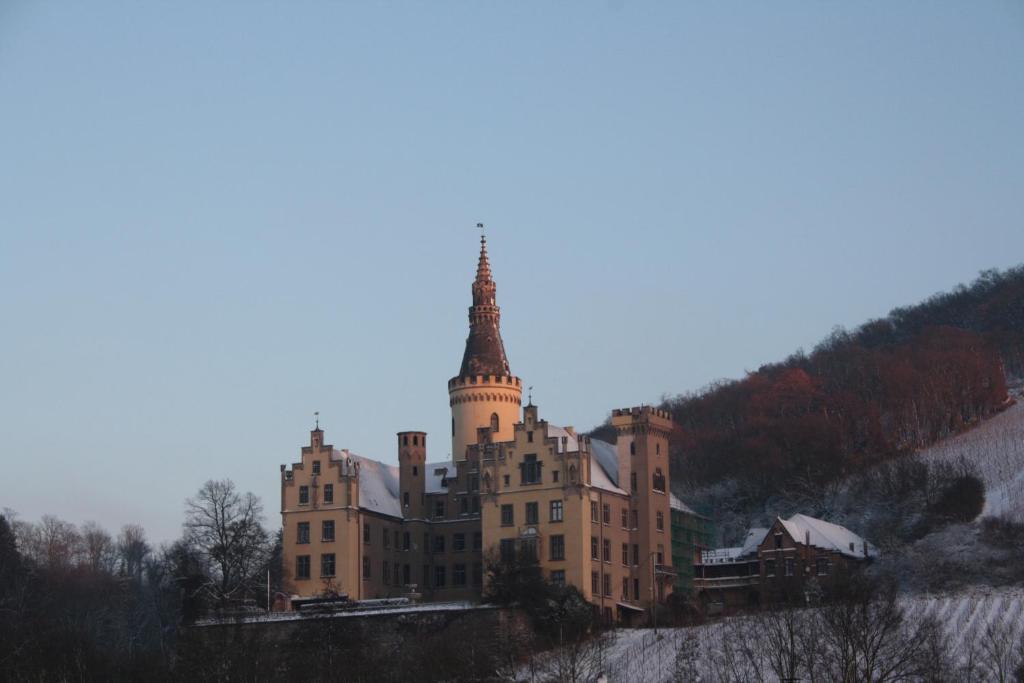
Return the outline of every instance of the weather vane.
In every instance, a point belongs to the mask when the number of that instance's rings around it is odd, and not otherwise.
[[[528,405],[532,405],[532,391],[533,387],[529,385],[528,390]]]
[[[315,419],[315,429],[319,429],[319,411],[315,411],[314,413]]]
[[[481,240],[483,240],[485,236],[484,231],[484,225],[482,222],[478,222],[475,226],[481,230]]]

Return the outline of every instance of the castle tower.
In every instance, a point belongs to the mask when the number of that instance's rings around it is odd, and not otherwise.
[[[477,428],[491,427],[495,441],[513,439],[513,425],[518,421],[521,402],[521,380],[511,374],[500,333],[500,310],[496,303],[496,285],[491,276],[485,236],[481,236],[481,247],[476,277],[472,286],[473,305],[469,309],[469,333],[459,374],[448,382],[448,386],[452,416],[452,457],[457,463],[466,459],[466,447],[477,443]]]
[[[619,464],[619,486],[630,494],[630,508],[636,511],[639,526],[634,532],[634,537],[646,557],[645,570],[635,576],[640,582],[640,594],[645,600],[656,593],[659,600],[663,600],[671,585],[671,535],[669,451],[669,438],[673,425],[671,416],[668,412],[647,406],[612,411],[612,423],[617,433],[616,447]],[[657,586],[652,585],[657,577]]]
[[[419,519],[426,518],[425,500],[426,458],[426,433],[414,431],[398,432],[398,447],[400,474],[400,500],[403,517],[407,519]]]

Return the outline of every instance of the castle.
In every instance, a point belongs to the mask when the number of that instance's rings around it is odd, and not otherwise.
[[[614,445],[541,420],[536,405],[522,405],[522,381],[511,372],[500,333],[500,314],[484,236],[481,245],[469,314],[469,332],[459,374],[448,382],[451,416],[452,462],[427,461],[427,434],[416,430],[396,433],[397,468],[329,445],[317,423],[297,463],[281,466],[284,591],[295,599],[337,594],[360,600],[416,594],[429,601],[479,600],[484,590],[485,563],[527,554],[535,557],[549,581],[576,586],[606,620],[631,621],[671,593],[673,582],[668,443],[672,422],[667,412],[648,407],[614,410],[611,417],[617,436]]]

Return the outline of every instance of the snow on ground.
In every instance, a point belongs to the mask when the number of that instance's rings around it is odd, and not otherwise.
[[[1024,400],[1019,399],[1016,404],[967,432],[941,442],[923,451],[924,457],[948,460],[953,460],[962,456],[977,466],[981,477],[986,487],[986,500],[983,515],[989,516],[1004,515],[1024,522]]]
[[[727,637],[724,620],[698,627],[660,629],[658,638],[652,629],[621,629],[613,632],[604,648],[590,653],[581,680],[592,680],[598,671],[605,672],[610,683],[666,683],[673,679],[677,648],[688,639],[693,649],[695,664],[702,681],[716,681],[716,675],[711,668],[711,658],[722,649],[722,639]],[[1024,589],[980,590],[950,595],[909,596],[901,599],[907,623],[915,623],[930,615],[944,624],[952,657],[958,666],[963,666],[973,647],[975,657],[989,625],[1002,626],[1008,631],[1010,642],[1019,643],[1024,636]],[[516,673],[520,681],[549,680],[552,672],[541,665],[532,670],[526,666]],[[769,670],[765,670],[766,681],[776,681]],[[757,647],[760,639],[751,639],[750,643]]]

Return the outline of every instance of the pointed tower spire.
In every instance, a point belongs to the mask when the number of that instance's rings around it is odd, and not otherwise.
[[[493,375],[498,376],[507,376],[511,374],[500,333],[500,309],[496,303],[496,285],[493,279],[487,252],[486,236],[481,233],[481,246],[476,276],[472,286],[472,296],[473,304],[469,310],[470,328],[459,376]],[[478,222],[477,227],[483,229],[483,224]]]

